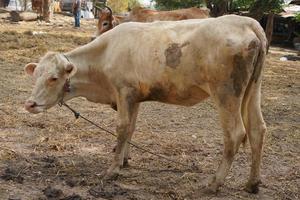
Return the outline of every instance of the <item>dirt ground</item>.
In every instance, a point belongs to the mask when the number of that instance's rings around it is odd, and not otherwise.
[[[82,21],[82,29],[72,28],[72,17],[55,16],[54,22],[50,24],[31,22],[12,24],[5,20],[0,20],[0,200],[21,200],[63,199],[67,200],[92,199],[201,199],[227,200],[248,199],[287,199],[291,200],[300,199],[300,103],[299,99],[300,89],[300,61],[279,61],[282,56],[296,53],[291,50],[272,47],[266,63],[262,93],[262,109],[268,128],[266,137],[262,167],[262,183],[259,194],[249,194],[243,190],[249,174],[250,156],[249,144],[238,153],[224,185],[216,195],[204,193],[206,185],[214,173],[221,158],[222,150],[222,134],[214,104],[209,100],[192,107],[181,107],[152,102],[142,104],[139,114],[134,140],[144,147],[186,164],[195,164],[198,169],[171,163],[133,148],[129,167],[123,169],[120,175],[115,180],[105,184],[101,184],[102,173],[109,167],[113,157],[112,150],[115,144],[114,138],[82,120],[75,120],[72,114],[67,109],[56,106],[45,113],[34,115],[27,113],[23,108],[24,101],[29,97],[33,84],[32,80],[24,74],[23,67],[30,62],[35,62],[48,51],[56,51],[65,52],[88,42],[95,29],[95,21]],[[115,129],[115,112],[109,106],[91,103],[82,98],[71,100],[69,104],[79,110],[81,114],[106,127],[111,130]]]

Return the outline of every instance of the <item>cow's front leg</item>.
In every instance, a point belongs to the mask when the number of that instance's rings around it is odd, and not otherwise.
[[[124,157],[127,146],[127,143],[130,139],[132,135],[133,129],[132,131],[132,126],[135,122],[136,114],[138,106],[137,107],[138,103],[136,102],[137,98],[136,91],[132,88],[123,88],[118,91],[117,105],[118,109],[118,122],[116,131],[117,133],[117,144],[115,148],[115,156],[113,162],[111,166],[108,170],[106,176],[106,178],[118,173],[124,162]]]
[[[130,128],[129,132],[128,141],[126,144],[124,155],[124,159],[123,166],[129,166],[128,161],[131,157],[130,156],[130,146],[129,141],[130,143],[133,134],[135,130],[135,126],[138,113],[139,104],[137,104],[139,103],[135,104],[133,110],[132,119],[130,124]],[[113,152],[117,151],[116,150],[117,145],[113,148]]]
[[[128,137],[128,141],[126,144],[124,155],[124,159],[123,166],[128,166],[129,164],[128,165],[128,160],[130,157],[130,144],[128,142],[130,142],[134,131],[135,131],[135,126],[138,113],[139,104],[135,104],[133,110],[132,117],[130,125],[129,135]]]

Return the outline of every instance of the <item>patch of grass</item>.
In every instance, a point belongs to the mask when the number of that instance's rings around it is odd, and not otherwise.
[[[86,44],[90,41],[90,37],[79,37],[71,35],[57,34],[59,35],[49,34],[45,33],[45,34],[32,35],[23,33],[18,33],[15,31],[5,31],[1,34],[0,41],[0,51],[12,50],[17,49],[34,49],[33,51],[38,54],[45,53],[49,50],[60,51],[67,51],[75,47]],[[31,56],[32,53],[28,52]]]

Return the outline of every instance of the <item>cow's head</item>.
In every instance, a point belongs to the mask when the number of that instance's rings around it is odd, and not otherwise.
[[[98,27],[97,36],[100,35],[105,32],[113,28],[113,20],[112,10],[108,7],[106,5],[104,9],[99,9],[99,13],[98,18],[99,16],[98,23]]]
[[[50,108],[58,103],[63,97],[66,90],[66,84],[71,77],[76,73],[77,69],[73,64],[71,64],[63,54],[55,53],[50,52],[46,54],[39,63],[30,63],[26,65],[24,69],[26,73],[33,77],[35,84],[31,96],[25,103],[25,109],[32,113],[38,113]]]

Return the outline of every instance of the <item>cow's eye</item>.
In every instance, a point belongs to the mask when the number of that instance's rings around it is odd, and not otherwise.
[[[107,26],[108,24],[108,22],[104,22],[103,25],[103,26]]]
[[[56,77],[53,77],[49,78],[49,80],[50,82],[54,82],[58,80],[58,78]]]

